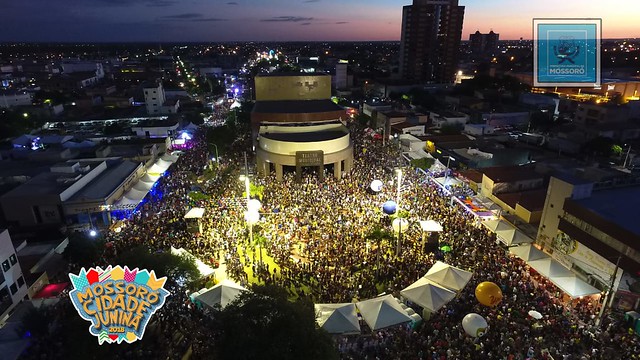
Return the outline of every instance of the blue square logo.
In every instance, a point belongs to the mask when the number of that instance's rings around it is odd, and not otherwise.
[[[596,87],[600,85],[600,35],[601,19],[534,19],[534,87],[569,86],[592,86]]]

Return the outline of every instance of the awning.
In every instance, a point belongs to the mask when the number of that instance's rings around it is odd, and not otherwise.
[[[194,259],[195,262],[201,277],[206,277],[214,273],[215,269],[201,261],[201,260],[194,256],[188,251],[182,248],[175,248],[171,246],[170,253],[174,255],[185,256]]]
[[[419,222],[421,227],[422,231],[429,232],[442,232],[443,228],[441,224],[433,220],[424,220]]]
[[[196,218],[198,219],[203,217],[205,210],[204,208],[191,208],[184,217],[184,219],[191,219]]]
[[[482,224],[490,230],[495,233],[498,231],[513,229],[515,228],[508,223],[503,220],[497,219],[494,220],[487,220],[482,222]]]
[[[530,244],[519,246],[509,248],[509,252],[520,258],[526,262],[543,259],[548,257],[548,255],[541,251],[536,248]]]
[[[531,238],[518,229],[512,228],[513,229],[500,230],[496,231],[496,235],[498,239],[506,245],[509,246],[531,243],[534,241]]]
[[[552,282],[558,287],[573,298],[583,296],[591,295],[599,293],[601,291],[580,279],[576,275],[566,277],[558,277],[553,279]]]
[[[530,245],[523,245],[510,248],[510,252],[522,259],[532,268],[545,277],[564,292],[573,298],[601,293],[600,291],[581,279],[569,269],[565,267],[560,263],[543,252]]]

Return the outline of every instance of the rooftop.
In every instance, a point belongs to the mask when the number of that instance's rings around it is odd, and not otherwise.
[[[290,76],[294,77],[299,76],[330,76],[330,75],[326,73],[316,72],[309,73],[295,72],[274,72],[270,73],[265,73],[257,74],[256,77],[283,77]]]
[[[482,171],[487,177],[491,179],[495,182],[511,182],[525,180],[542,178],[543,176],[535,172],[532,168],[528,167],[516,166],[509,166],[507,167],[491,167],[482,169]]]
[[[331,101],[332,100],[298,100],[276,101],[256,101],[252,112],[259,113],[315,113],[344,111],[346,110]]]
[[[627,187],[596,191],[593,192],[591,197],[579,200],[575,200],[575,202],[604,218],[610,222],[614,223],[623,228],[636,234],[640,234],[640,223],[638,220],[638,205],[636,199],[640,199],[640,186],[634,187]]]
[[[538,189],[540,190],[524,191],[524,192],[496,194],[495,196],[505,203],[511,207],[515,209],[516,205],[519,204],[524,208],[530,211],[539,211],[543,209],[546,197],[546,189]]]
[[[109,160],[107,163],[108,168],[95,178],[86,186],[71,197],[68,201],[76,201],[89,199],[94,200],[101,200],[107,197],[128,177],[133,173],[138,166],[138,164],[128,161]]]

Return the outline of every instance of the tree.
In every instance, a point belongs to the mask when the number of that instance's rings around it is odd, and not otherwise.
[[[581,152],[590,155],[608,157],[612,155],[614,142],[613,139],[606,137],[597,137],[583,144]]]
[[[363,127],[371,126],[371,122],[372,118],[366,114],[360,113],[357,115],[356,115],[355,119],[357,123],[358,124]]]
[[[537,129],[544,130],[548,130],[553,124],[553,119],[550,112],[544,113],[538,110],[532,113],[530,117],[530,123],[532,128]]]
[[[410,162],[413,167],[419,168],[426,171],[427,170],[431,168],[435,161],[433,158],[428,158],[423,158],[410,160],[412,161]]]
[[[104,240],[101,238],[90,237],[83,233],[77,233],[77,232],[69,236],[69,242],[64,251],[63,255],[67,261],[78,264],[81,266],[88,267],[92,266],[98,261],[104,250]]]
[[[187,282],[193,281],[199,278],[199,272],[193,258],[182,256],[174,255],[168,252],[161,252],[151,253],[146,247],[140,246],[125,251],[119,254],[116,260],[117,264],[131,268],[137,267],[143,269],[154,270],[158,277],[166,276],[172,279],[184,278]]]
[[[288,294],[284,288],[272,286],[254,286],[251,292],[244,292],[233,302],[225,307],[216,317],[216,327],[219,331],[218,340],[212,350],[217,353],[212,358],[224,360],[230,359],[237,360],[251,360],[255,359],[268,360],[274,359],[283,360],[295,359],[320,360],[338,359],[338,355],[333,346],[331,336],[316,326],[313,304],[309,301],[303,300],[292,302],[288,301]]]

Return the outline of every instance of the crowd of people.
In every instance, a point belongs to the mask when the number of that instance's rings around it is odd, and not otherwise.
[[[306,297],[317,303],[349,302],[372,298],[383,292],[399,295],[399,291],[420,278],[438,259],[474,273],[472,279],[453,301],[417,326],[401,326],[375,331],[364,331],[362,336],[336,337],[336,346],[342,359],[542,359],[635,359],[640,352],[639,340],[615,322],[606,319],[601,331],[593,325],[597,307],[578,302],[569,304],[561,300],[558,289],[496,243],[495,236],[480,225],[474,214],[450,201],[451,194],[426,176],[405,164],[395,143],[385,145],[357,126],[351,125],[355,156],[353,170],[338,180],[328,174],[322,183],[315,174],[306,174],[299,184],[289,172],[280,183],[273,175],[251,178],[254,184],[263,186],[261,220],[252,230],[254,239],[264,239],[258,253],[264,252],[264,262],[256,254],[256,241],[250,244],[244,213],[247,205],[242,193],[244,185],[236,180],[243,163],[240,143],[215,163],[216,175],[202,180],[203,171],[212,157],[201,131],[195,135],[192,148],[186,151],[159,181],[142,206],[125,221],[120,231],[104,235],[109,244],[99,265],[107,265],[121,252],[141,244],[153,251],[168,251],[171,247],[184,248],[206,263],[224,262],[227,277],[247,286],[252,282],[271,283],[285,287],[293,298]],[[171,295],[150,326],[166,345],[125,352],[113,358],[177,358],[189,348],[195,357],[204,358],[211,345],[207,316],[189,301],[188,292],[179,284],[171,283]],[[474,294],[475,286],[484,280],[500,284],[504,294],[502,302],[493,309],[479,305]],[[395,199],[411,225],[401,236],[392,231],[390,218],[381,211],[381,204]],[[488,320],[489,330],[485,336],[475,339],[466,335],[461,326],[462,317],[471,312],[479,313]],[[445,228],[436,241],[451,246],[451,252],[429,251],[433,238],[425,238],[417,222],[432,218]],[[183,216],[193,205],[205,208],[201,234],[189,233]],[[208,197],[194,201],[189,195],[196,183]],[[395,169],[404,164],[401,190],[398,198]],[[383,191],[373,192],[369,186],[373,179],[384,181]],[[537,321],[528,316],[529,309],[539,311],[544,317]]]

